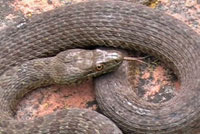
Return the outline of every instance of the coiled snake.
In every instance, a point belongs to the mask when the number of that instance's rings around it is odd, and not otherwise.
[[[199,58],[200,54],[200,36],[183,23],[167,15],[140,5],[130,3],[121,1],[110,1],[94,1],[81,3],[68,6],[51,11],[35,17],[28,23],[22,27],[11,27],[1,32],[0,37],[0,68],[1,74],[12,66],[21,64],[23,62],[32,59],[56,55],[60,51],[72,48],[84,48],[101,46],[119,48],[131,50],[135,49],[150,54],[159,58],[166,63],[169,67],[173,69],[181,82],[181,89],[178,95],[165,103],[157,104],[149,103],[137,97],[131,89],[130,84],[127,79],[126,66],[122,66],[116,71],[108,75],[101,76],[95,80],[96,88],[97,100],[101,109],[106,116],[115,122],[118,127],[122,129],[124,133],[133,134],[133,133],[164,134],[180,133],[191,134],[193,128],[199,126],[200,112],[200,87],[199,83],[200,71],[200,62]],[[58,122],[65,117],[61,111],[62,115],[57,114],[57,121],[53,116],[49,116],[46,122],[42,119],[35,120],[35,124],[30,121],[19,123],[13,120],[7,119],[7,115],[1,114],[0,129],[1,133],[17,133],[17,129],[22,133],[29,133],[33,134],[40,133],[79,133],[76,131],[70,132],[64,132],[65,126],[72,126],[77,125],[81,133],[97,133],[96,131],[90,132],[81,131],[81,127],[89,129],[87,125],[68,124],[64,121]],[[40,125],[48,122],[52,122],[51,126],[39,129]],[[68,112],[71,117],[76,113]],[[91,115],[87,112],[79,116],[86,114]],[[17,123],[19,125],[11,125]],[[99,122],[91,122],[94,124]]]

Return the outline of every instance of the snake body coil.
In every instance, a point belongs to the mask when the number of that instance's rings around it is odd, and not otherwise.
[[[157,57],[166,62],[166,64],[174,70],[181,82],[181,89],[178,95],[165,103],[157,104],[148,103],[138,98],[132,91],[127,79],[126,67],[123,68],[111,74],[100,77],[96,81],[97,96],[99,96],[98,102],[104,114],[112,120],[126,133],[131,134],[133,133],[142,134],[146,133],[151,134],[170,134],[181,133],[190,134],[194,128],[199,126],[200,112],[200,62],[199,58],[200,54],[200,36],[183,23],[167,15],[140,5],[136,5],[121,1],[92,1],[64,7],[43,14],[30,20],[30,22],[19,28],[15,27],[9,28],[0,33],[0,73],[2,73],[10,68],[11,66],[18,65],[23,62],[32,59],[56,55],[60,51],[72,48],[86,48],[94,46],[101,46],[143,51]],[[32,125],[33,131],[30,133],[36,134],[35,130],[38,126]],[[1,119],[0,127],[6,121]],[[53,122],[57,125],[61,125],[61,122]],[[51,128],[44,128],[45,132]],[[6,131],[12,131],[8,127]]]
[[[56,112],[53,114],[31,120],[25,121],[18,121],[12,118],[16,110],[16,106],[26,93],[31,91],[37,88],[51,85],[56,84],[76,84],[81,82],[84,80],[112,71],[119,66],[122,62],[123,56],[120,52],[112,50],[102,50],[98,49],[92,50],[75,49],[71,49],[61,52],[54,57],[42,58],[27,61],[6,71],[1,75],[0,80],[0,113],[1,111],[0,120],[0,133],[18,134],[19,133],[25,134],[32,133],[36,134],[40,133],[47,134],[59,133],[72,134],[92,134],[96,133],[105,134],[109,133],[112,134],[122,134],[121,130],[110,120],[104,116],[96,112],[87,110],[79,109],[70,109]],[[12,130],[9,128],[13,128]]]

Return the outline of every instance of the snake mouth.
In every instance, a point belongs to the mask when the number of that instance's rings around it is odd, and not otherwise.
[[[107,68],[100,71],[92,71],[88,72],[85,76],[85,78],[89,79],[95,77],[101,76],[102,75],[107,74],[114,71],[118,68],[119,68],[119,67],[123,62],[123,60],[115,60],[111,63],[110,64],[108,68],[107,66]]]

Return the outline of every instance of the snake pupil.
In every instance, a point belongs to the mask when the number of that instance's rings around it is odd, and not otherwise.
[[[101,64],[100,64],[96,66],[96,70],[98,71],[101,71],[102,70],[104,66]]]

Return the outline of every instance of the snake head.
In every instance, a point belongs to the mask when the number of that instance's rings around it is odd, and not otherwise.
[[[51,69],[50,76],[54,79],[55,83],[59,84],[63,84],[80,83],[80,81],[86,79],[98,76],[112,71],[116,69],[122,63],[123,59],[123,55],[121,52],[114,50],[108,50],[96,49],[92,50],[76,49],[71,49],[62,52],[57,55],[52,61],[51,65]]]
[[[93,69],[91,74],[88,74],[94,77],[107,73],[108,73],[115,70],[122,62],[124,57],[123,58],[123,54],[120,51],[107,49],[103,50],[104,49],[97,49],[93,51]]]

